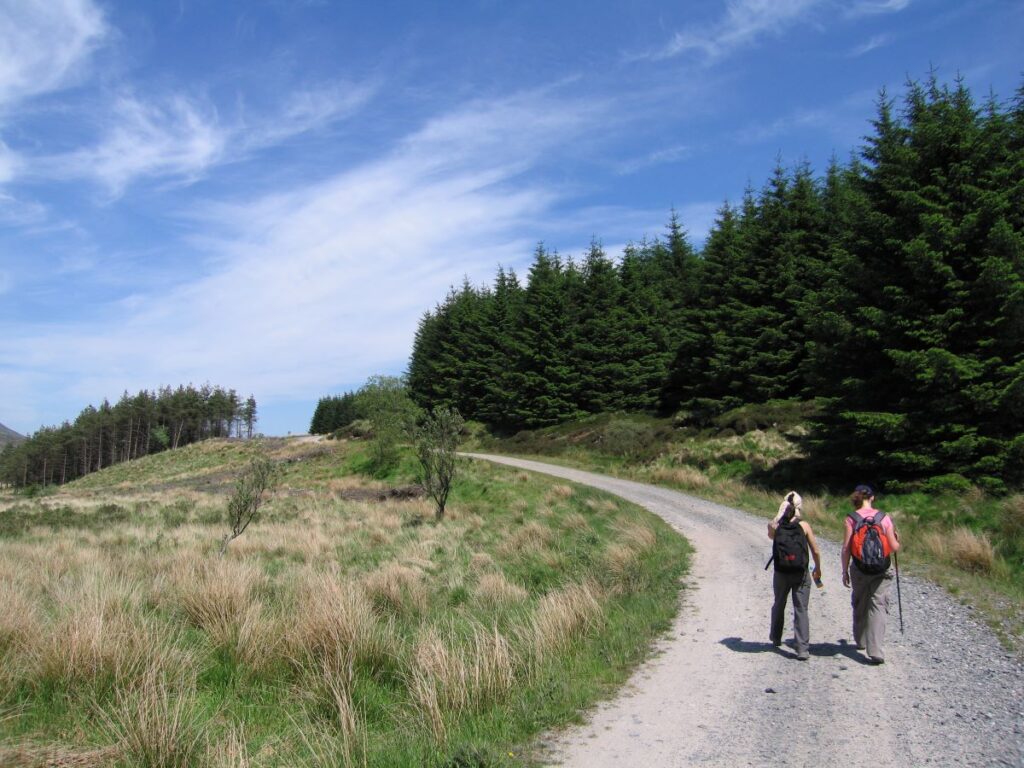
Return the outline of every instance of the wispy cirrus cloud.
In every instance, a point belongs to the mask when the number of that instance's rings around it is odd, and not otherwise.
[[[645,155],[619,162],[616,166],[616,171],[624,176],[641,170],[650,167],[680,162],[693,154],[693,148],[687,145],[676,145],[656,150]]]
[[[0,8],[0,111],[22,99],[55,90],[71,84],[81,77],[84,64],[92,52],[103,42],[109,31],[102,11],[91,0],[26,0],[22,2],[4,2]]]
[[[823,0],[731,0],[727,3],[725,15],[709,26],[684,30],[676,33],[668,43],[660,48],[631,57],[637,59],[667,59],[687,53],[695,53],[710,62],[725,58],[739,49],[756,41],[766,35],[776,34],[805,18],[807,13]]]
[[[899,12],[904,10],[911,4],[911,0],[858,0],[845,6],[844,14],[848,17],[856,17],[876,15]]]
[[[168,382],[213,380],[228,386],[241,382],[265,400],[294,397],[296,392],[317,392],[404,364],[419,316],[465,274],[489,280],[497,263],[521,264],[533,248],[520,235],[551,214],[560,192],[538,182],[525,182],[520,174],[580,139],[596,119],[609,119],[605,105],[528,94],[498,101],[475,103],[428,121],[381,157],[341,172],[323,182],[249,200],[198,204],[189,218],[193,247],[208,256],[206,276],[183,275],[178,285],[110,306],[101,321],[81,319],[72,326],[48,327],[27,320],[0,339],[0,366],[17,359],[19,370],[61,370],[61,379],[45,386],[79,402],[95,401],[109,393]]]
[[[877,49],[884,47],[890,44],[893,39],[891,35],[883,33],[872,37],[863,43],[853,48],[849,53],[850,58],[857,58]]]
[[[840,13],[843,18],[851,19],[860,17],[900,12],[910,6],[911,0],[856,0],[850,3],[839,0],[729,0],[723,16],[709,25],[685,29],[675,33],[667,44],[648,51],[627,56],[627,60],[659,60],[672,58],[688,53],[696,55],[708,64],[724,59],[766,37],[780,34],[792,26],[811,19],[812,12],[819,10]]]
[[[132,183],[148,179],[187,184],[201,178],[213,167],[245,158],[252,153],[351,116],[369,99],[374,91],[372,86],[333,85],[294,91],[276,110],[225,120],[211,101],[175,93],[165,98],[141,98],[133,94],[119,94],[105,112],[98,141],[65,154],[24,159],[25,174],[38,177],[56,179],[85,179],[100,185],[111,198],[118,198]]]
[[[113,196],[119,196],[134,179],[142,177],[173,177],[187,180],[196,177],[225,155],[229,135],[219,124],[215,108],[179,95],[162,102],[144,101],[130,95],[122,95],[115,100],[109,114],[109,124],[101,141],[97,144],[62,155],[38,159],[31,163],[31,173],[50,178],[83,178],[95,180]]]

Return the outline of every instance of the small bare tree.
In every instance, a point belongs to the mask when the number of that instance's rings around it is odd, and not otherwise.
[[[441,521],[444,516],[447,499],[456,474],[458,441],[464,422],[458,410],[440,406],[425,416],[418,429],[417,453],[422,469],[422,481],[427,494],[434,500],[436,509],[436,520]]]
[[[264,456],[256,456],[242,472],[236,481],[235,490],[228,504],[228,523],[231,529],[223,538],[219,556],[224,556],[231,541],[241,535],[257,517],[260,508],[267,496],[273,492],[279,479],[279,469],[273,461]]]

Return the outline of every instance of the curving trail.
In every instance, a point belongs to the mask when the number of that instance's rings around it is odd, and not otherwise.
[[[692,542],[695,552],[681,611],[667,637],[658,643],[656,656],[637,671],[621,693],[594,709],[585,724],[548,737],[549,764],[590,768],[612,767],[870,765],[874,768],[893,766],[1024,766],[1024,668],[970,612],[933,584],[901,575],[906,634],[900,635],[894,594],[886,645],[887,663],[879,668],[866,664],[850,640],[849,592],[841,586],[838,546],[821,539],[825,588],[813,589],[810,604],[811,660],[800,663],[788,648],[773,649],[767,640],[772,578],[762,568],[771,550],[765,529],[769,511],[761,518],[667,489],[528,460],[480,454],[465,455],[555,476],[616,494],[657,514]],[[785,631],[791,633],[791,609]]]

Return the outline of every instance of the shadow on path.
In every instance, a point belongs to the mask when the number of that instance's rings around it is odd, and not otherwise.
[[[854,645],[843,639],[833,643],[816,643],[812,642],[809,646],[809,654],[814,657],[831,657],[842,656],[857,663],[867,665],[871,664],[867,658],[857,651]],[[772,652],[795,659],[797,655],[788,649],[774,646],[769,642],[743,640],[739,637],[728,637],[718,641],[731,650],[742,653],[759,653]],[[786,644],[790,645],[793,641],[787,639]]]

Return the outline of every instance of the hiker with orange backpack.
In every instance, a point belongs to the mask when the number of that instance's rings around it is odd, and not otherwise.
[[[875,664],[885,663],[883,646],[889,603],[889,596],[893,573],[890,567],[891,558],[901,547],[892,518],[874,508],[875,493],[869,485],[858,485],[851,496],[854,512],[847,516],[845,523],[846,528],[842,551],[842,578],[844,586],[852,587],[853,636],[858,650],[866,651],[869,661]]]
[[[774,561],[775,567],[773,582],[774,602],[771,610],[770,623],[770,640],[774,647],[781,646],[787,600],[792,593],[796,658],[803,661],[809,658],[809,629],[808,606],[810,590],[808,547],[813,555],[815,567],[813,573],[814,581],[821,587],[821,565],[820,552],[810,525],[800,519],[802,498],[794,491],[787,494],[780,505],[777,515],[768,525],[768,537],[773,540],[773,553],[765,569]]]

